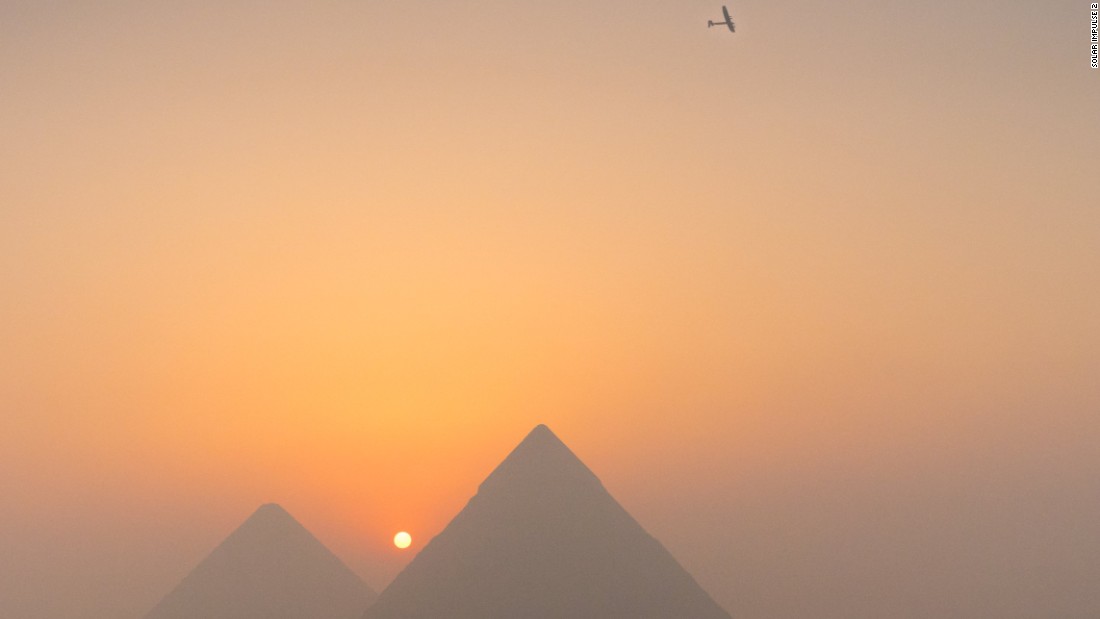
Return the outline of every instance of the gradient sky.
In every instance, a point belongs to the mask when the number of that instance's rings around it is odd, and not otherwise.
[[[815,0],[796,3],[731,0],[737,35],[706,28],[722,2],[637,0],[329,2],[6,2],[0,3],[0,616],[27,619],[138,618],[262,502],[279,502],[378,590],[413,556],[392,548],[392,534],[409,529],[417,547],[441,529],[509,450],[537,423],[547,423],[732,615],[755,618],[1094,618],[1100,615],[1100,174],[1100,71],[1088,69],[1088,2]]]

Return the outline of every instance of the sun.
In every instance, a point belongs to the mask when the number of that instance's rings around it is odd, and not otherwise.
[[[407,532],[401,531],[396,534],[393,539],[394,544],[397,548],[402,549],[408,548],[412,541],[411,535]]]

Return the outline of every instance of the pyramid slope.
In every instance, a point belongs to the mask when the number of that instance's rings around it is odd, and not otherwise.
[[[262,506],[226,539],[147,615],[146,619],[358,619],[377,594],[292,517],[278,505],[268,504]]]
[[[398,576],[367,611],[364,619],[690,619],[726,619],[730,618],[658,542],[615,501],[591,471],[545,426],[537,426],[480,486],[477,494],[440,534],[434,538]]]

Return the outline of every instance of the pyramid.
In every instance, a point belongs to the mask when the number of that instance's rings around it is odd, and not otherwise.
[[[537,426],[481,484],[477,493],[443,531],[428,543],[367,610],[363,619],[730,619],[660,543],[637,523],[604,488],[600,481],[545,425]]]
[[[274,503],[262,506],[216,548],[159,603],[144,619],[358,619],[376,596],[375,592],[283,509]]]

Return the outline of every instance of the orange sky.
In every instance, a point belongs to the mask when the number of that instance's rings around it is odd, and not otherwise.
[[[951,617],[1095,616],[1100,541],[1095,524],[1100,435],[1100,222],[1095,183],[1100,133],[1100,72],[1088,70],[1086,3],[985,2],[921,6],[897,2],[732,3],[737,35],[706,30],[720,4],[651,2],[468,3],[436,0],[389,6],[363,2],[3,3],[0,20],[0,550],[0,615],[32,619],[138,617],[258,505],[278,501],[378,589],[409,559],[389,543],[397,529],[412,531],[415,548],[445,525],[488,473],[536,423],[547,423],[729,611],[747,617]]]

